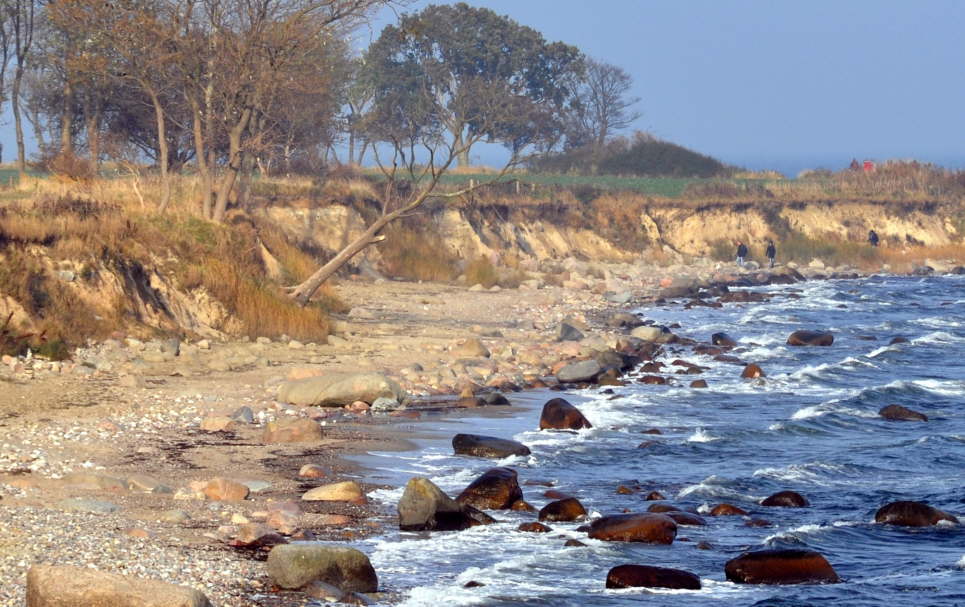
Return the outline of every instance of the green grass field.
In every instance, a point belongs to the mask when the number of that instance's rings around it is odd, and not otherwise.
[[[708,184],[722,181],[739,184],[757,183],[763,185],[769,185],[774,181],[740,179],[662,177],[622,177],[609,175],[591,176],[548,174],[515,174],[504,177],[503,181],[511,182],[517,180],[524,184],[531,184],[564,188],[589,187],[617,192],[634,192],[646,195],[674,198],[681,197],[688,186],[695,184]],[[480,174],[458,173],[444,175],[440,182],[450,185],[458,185],[466,183],[471,179],[478,181],[486,181],[493,178],[492,174]]]

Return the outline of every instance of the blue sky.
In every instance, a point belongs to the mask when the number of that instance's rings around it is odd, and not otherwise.
[[[852,159],[914,158],[955,167],[965,167],[965,80],[962,76],[965,51],[961,29],[965,21],[965,1],[835,0],[786,1],[764,0],[474,0],[470,4],[487,7],[541,31],[549,39],[570,42],[598,59],[619,65],[632,74],[643,114],[636,127],[734,164],[756,168],[775,168],[792,174],[801,169],[816,167],[841,168]],[[12,123],[7,115],[0,131],[6,161],[14,154]],[[386,10],[359,38],[363,44],[395,16]],[[484,163],[499,160],[483,149],[477,158]],[[417,1],[406,10],[418,10],[429,2]]]
[[[643,115],[636,127],[731,163],[756,168],[775,168],[792,173],[811,167],[841,168],[852,159],[916,158],[949,166],[965,167],[965,80],[962,76],[965,59],[965,1],[815,0],[793,2],[785,0],[475,0],[469,4],[487,7],[541,31],[549,39],[572,43],[591,56],[621,66],[633,76]],[[417,2],[408,10],[417,10],[429,2]]]

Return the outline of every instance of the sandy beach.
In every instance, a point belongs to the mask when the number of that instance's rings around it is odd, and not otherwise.
[[[526,381],[552,374],[554,365],[626,333],[603,324],[610,309],[630,309],[654,294],[665,272],[614,266],[611,279],[624,289],[621,305],[606,299],[601,290],[554,287],[536,290],[475,291],[456,286],[385,281],[342,283],[337,290],[353,310],[336,324],[336,335],[325,345],[278,341],[180,343],[180,356],[158,356],[152,344],[123,338],[79,349],[71,361],[8,360],[3,368],[0,430],[0,606],[22,606],[27,568],[36,563],[69,564],[166,581],[199,589],[216,605],[298,604],[305,596],[273,594],[262,562],[266,549],[231,547],[245,541],[245,532],[257,535],[281,504],[294,504],[295,518],[286,520],[294,537],[344,540],[378,532],[383,525],[395,523],[395,515],[361,503],[299,500],[307,489],[341,480],[358,480],[366,492],[365,472],[342,457],[375,449],[405,449],[415,421],[454,406],[457,392],[510,382],[524,388]],[[323,373],[377,371],[398,380],[414,399],[407,408],[388,414],[372,414],[364,409],[293,407],[275,401],[277,386],[287,378]],[[322,426],[322,440],[308,443],[264,443],[264,423],[281,418],[316,419]],[[208,482],[219,477],[246,484],[251,494],[242,501],[218,501],[204,495]],[[584,328],[583,341],[557,341],[563,318]],[[461,349],[465,340],[478,339],[491,354],[474,362]],[[318,478],[298,477],[305,464],[316,464]],[[244,407],[240,422],[225,421]]]

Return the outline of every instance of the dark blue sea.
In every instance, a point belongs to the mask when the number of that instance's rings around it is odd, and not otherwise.
[[[609,395],[598,388],[564,394],[545,392],[519,395],[512,410],[489,417],[450,417],[416,429],[424,434],[417,452],[371,454],[364,462],[375,469],[367,480],[398,486],[373,495],[393,509],[409,476],[424,475],[454,496],[483,471],[498,464],[516,468],[522,485],[528,480],[553,481],[555,489],[578,497],[592,516],[647,509],[646,493],[657,490],[682,508],[704,513],[720,502],[738,505],[773,526],[746,527],[747,517],[706,517],[706,527],[681,527],[672,546],[592,541],[572,523],[552,523],[553,533],[535,534],[515,531],[520,522],[535,520],[534,513],[492,512],[501,522],[460,532],[421,534],[394,532],[356,544],[372,558],[383,588],[400,595],[405,606],[534,605],[773,606],[838,605],[852,607],[905,603],[918,606],[965,606],[965,530],[959,525],[903,529],[873,523],[875,510],[893,500],[920,500],[965,519],[965,281],[960,277],[915,278],[875,276],[859,280],[823,281],[755,289],[776,294],[769,302],[687,310],[675,306],[640,309],[642,317],[663,324],[680,323],[677,334],[703,341],[722,330],[740,341],[732,354],[763,367],[768,376],[762,380],[741,380],[741,368],[671,346],[663,362],[679,358],[711,368],[701,376],[681,375],[678,386],[628,385]],[[826,557],[845,582],[834,585],[750,586],[726,582],[723,563],[745,551],[780,547],[813,549]],[[609,590],[603,587],[608,569],[627,562],[684,569],[700,576],[703,590]],[[449,440],[457,431],[510,437],[529,445],[533,454],[496,461],[453,456]],[[541,404],[562,395],[581,409],[595,427],[573,434],[536,431]],[[832,347],[793,348],[784,342],[795,329],[823,329],[835,334]],[[812,503],[807,509],[765,508],[758,501],[779,490],[797,490]],[[878,417],[878,409],[893,402],[926,414],[928,422],[893,422]],[[545,487],[523,485],[525,499],[538,508],[546,504]],[[687,388],[695,377],[707,379],[709,390]],[[615,493],[620,484],[643,489],[631,495]],[[569,537],[583,541],[587,547],[563,547]],[[659,436],[641,433],[653,427],[663,431]],[[909,342],[889,345],[896,335]],[[485,585],[465,589],[470,580]],[[696,549],[702,540],[713,548]]]

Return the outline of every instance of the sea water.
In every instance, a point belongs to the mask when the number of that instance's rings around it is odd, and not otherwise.
[[[491,512],[500,522],[459,532],[407,533],[394,531],[355,544],[370,556],[383,589],[396,594],[404,606],[535,605],[773,606],[910,604],[940,606],[965,605],[965,531],[962,526],[903,528],[873,523],[875,510],[893,500],[920,500],[960,516],[965,515],[965,281],[960,277],[871,277],[857,280],[809,282],[788,287],[757,288],[775,296],[767,302],[685,310],[678,306],[643,308],[640,315],[661,324],[680,323],[679,335],[707,342],[714,332],[726,332],[740,342],[731,354],[764,367],[764,380],[741,380],[741,367],[670,346],[662,362],[679,358],[711,368],[704,375],[677,375],[677,386],[630,384],[605,395],[603,387],[567,393],[539,392],[516,395],[513,408],[493,416],[461,415],[438,421],[416,451],[371,454],[364,462],[375,469],[368,480],[396,486],[370,496],[393,510],[408,477],[426,476],[453,496],[488,468],[499,465],[517,469],[526,500],[538,508],[549,502],[542,486],[525,485],[525,481],[552,481],[554,489],[577,497],[592,516],[647,510],[646,493],[657,490],[679,507],[705,513],[719,502],[734,504],[771,523],[771,527],[747,527],[747,516],[706,517],[707,527],[679,527],[676,541],[669,546],[591,540],[572,523],[551,523],[551,534],[516,532],[518,524],[536,519],[533,513]],[[757,586],[728,583],[723,564],[745,551],[769,548],[807,548],[824,554],[844,582],[836,585]],[[700,591],[604,588],[608,569],[628,563],[685,569],[702,579]],[[453,455],[450,440],[458,431],[512,438],[529,446],[533,455],[496,461]],[[567,398],[583,412],[594,428],[574,433],[537,431],[540,406],[557,395]],[[832,347],[789,347],[784,340],[795,329],[829,330],[835,337]],[[780,490],[798,491],[811,502],[808,508],[764,508],[758,501]],[[879,418],[878,409],[893,402],[926,414],[928,422],[894,422]],[[688,388],[694,378],[706,379],[709,389]],[[639,493],[617,494],[619,485],[643,488]],[[564,547],[568,538],[580,539],[586,547]],[[896,335],[908,338],[908,343],[888,344]],[[655,427],[662,435],[643,434]]]

